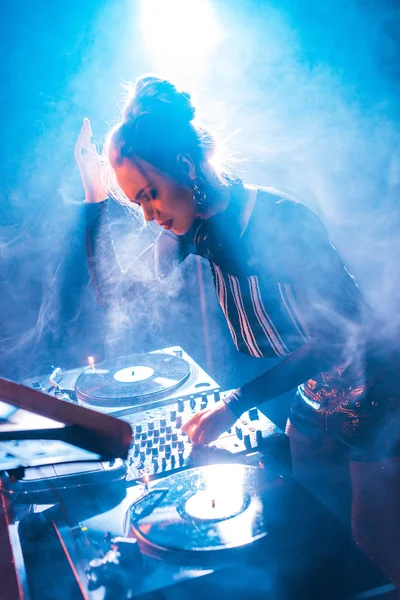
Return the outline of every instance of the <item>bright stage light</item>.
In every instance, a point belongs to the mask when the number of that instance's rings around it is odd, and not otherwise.
[[[192,81],[200,82],[207,70],[211,68],[211,58],[223,36],[223,31],[217,20],[210,3],[206,0],[142,0],[141,11],[142,36],[151,65],[151,69],[168,77],[188,83],[188,78]]]

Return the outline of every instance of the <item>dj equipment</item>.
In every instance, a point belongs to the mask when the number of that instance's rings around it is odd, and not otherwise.
[[[287,437],[256,408],[246,412],[231,429],[207,447],[192,447],[181,428],[183,422],[198,411],[220,401],[226,393],[179,348],[175,347],[153,353],[126,357],[97,364],[91,359],[88,367],[64,372],[55,368],[48,378],[36,378],[27,382],[33,387],[51,394],[56,405],[63,398],[66,413],[77,403],[118,419],[121,429],[133,432],[127,460],[67,462],[78,456],[48,440],[10,441],[2,447],[4,464],[14,465],[0,480],[0,516],[4,514],[14,554],[13,565],[23,571],[24,598],[90,599],[97,600],[134,598],[161,590],[166,599],[170,587],[187,586],[180,596],[219,598],[223,589],[234,600],[245,597],[260,598],[271,596],[293,598],[349,598],[348,585],[355,586],[355,561],[351,558],[351,577],[345,572],[348,542],[348,532],[288,475],[280,460],[289,454]],[[249,596],[246,584],[259,586],[259,594]],[[23,474],[14,468],[18,461],[25,466]],[[233,591],[231,581],[237,580],[240,566],[240,579]],[[215,581],[215,588],[204,582]]]
[[[150,598],[147,594],[160,593],[166,600],[184,597],[218,599],[224,594],[235,600],[246,598],[257,600],[268,597],[294,599],[353,600],[364,597],[362,593],[381,581],[367,559],[351,544],[348,530],[285,472],[271,457],[267,457],[260,468],[246,465],[226,464],[192,468],[146,484],[135,484],[126,488],[126,495],[110,506],[111,488],[91,493],[84,489],[78,490],[73,502],[38,509],[20,519],[18,530],[28,572],[29,587],[37,592],[34,598],[109,600],[125,600],[129,598]],[[56,577],[49,577],[49,560],[56,570]]]
[[[76,485],[93,484],[97,481],[106,484],[120,479],[126,474],[127,481],[157,478],[192,466],[218,462],[232,462],[245,455],[256,454],[259,450],[272,453],[287,461],[289,454],[288,442],[284,433],[255,408],[246,412],[229,431],[223,434],[207,448],[194,449],[181,428],[182,424],[197,412],[219,401],[230,392],[224,391],[179,347],[171,347],[158,352],[133,355],[103,362],[95,365],[92,361],[89,367],[63,372],[59,369],[50,377],[51,387],[46,389],[46,378],[38,378],[27,381],[33,388],[49,390],[52,395],[69,399],[74,398],[83,405],[109,414],[129,423],[132,428],[133,436],[126,464],[120,462],[88,464],[84,463],[75,465],[64,455],[63,461],[69,464],[47,466],[40,469],[26,470],[25,476],[14,482],[8,482],[7,489],[25,502],[30,498],[42,496],[46,490],[63,489],[65,493]],[[46,444],[39,444],[33,450],[39,460]]]

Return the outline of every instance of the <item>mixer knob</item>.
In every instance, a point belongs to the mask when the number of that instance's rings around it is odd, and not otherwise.
[[[140,424],[136,424],[135,429],[135,433],[138,434],[142,432],[142,425]]]
[[[239,440],[240,438],[240,441],[243,437],[243,432],[241,428],[242,427],[236,426],[235,431],[236,429],[236,434]]]
[[[243,438],[244,444],[247,450],[250,450],[252,448],[250,435],[248,434],[244,434]]]
[[[184,442],[183,440],[179,440],[178,443],[178,449],[180,450],[184,450]]]
[[[263,442],[263,435],[262,430],[256,430],[256,438],[257,444],[258,446],[262,446]]]
[[[184,400],[180,398],[180,400],[179,398],[177,402],[178,408],[178,412],[183,412],[184,410]]]
[[[161,465],[161,469],[164,470],[166,469],[166,458],[164,457],[162,457]]]
[[[182,417],[183,416],[179,415],[176,417],[176,421],[175,424],[176,428],[180,428],[182,425]]]
[[[177,441],[178,440],[178,436],[177,432],[173,432],[175,433],[172,433],[172,439],[173,441]]]
[[[148,439],[146,443],[147,448],[152,448],[152,440],[150,439]]]
[[[159,442],[160,446],[164,446],[165,444],[165,437],[163,436],[161,436],[159,440]]]
[[[171,468],[173,469],[175,467],[176,459],[175,455],[173,454],[171,457]]]
[[[194,397],[195,396],[190,396],[189,404],[191,409],[194,410],[196,406],[196,401]]]
[[[171,446],[170,444],[166,444],[165,448],[165,452],[166,454],[170,454],[171,452]]]
[[[259,419],[259,415],[258,410],[257,408],[253,408],[248,411],[249,419],[252,421],[257,420]]]
[[[217,402],[220,400],[220,393],[221,392],[217,391],[215,392],[214,393],[214,401]]]
[[[164,418],[160,419],[160,427],[166,427],[166,420],[167,419]]]
[[[153,447],[152,450],[152,456],[154,457],[158,456],[158,449],[157,447]]]
[[[203,394],[201,398],[201,409],[202,409],[206,408],[208,403],[208,399],[206,394]]]
[[[176,410],[171,410],[170,413],[170,421],[175,421],[176,417]]]
[[[154,421],[149,421],[148,424],[148,430],[150,431],[154,430]]]

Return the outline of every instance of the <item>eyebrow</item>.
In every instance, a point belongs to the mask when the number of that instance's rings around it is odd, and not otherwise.
[[[141,189],[136,195],[135,197],[135,201],[139,201],[140,199],[143,195],[147,189],[151,187],[151,186],[150,182],[146,187]]]

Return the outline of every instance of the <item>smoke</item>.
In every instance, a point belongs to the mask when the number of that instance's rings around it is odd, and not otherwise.
[[[5,83],[19,79],[17,100],[4,113],[12,117],[3,130],[8,150],[2,152],[4,183],[2,187],[1,236],[3,311],[1,338],[2,372],[10,373],[21,356],[27,371],[34,371],[44,356],[59,356],[64,364],[79,365],[87,354],[121,354],[179,343],[204,364],[204,348],[194,261],[189,259],[167,284],[130,306],[114,306],[108,314],[97,306],[85,263],[84,217],[81,205],[83,194],[72,150],[84,116],[90,117],[96,139],[101,139],[118,116],[122,84],[149,70],[161,73],[192,93],[200,121],[221,135],[234,159],[231,166],[249,182],[276,187],[304,201],[322,216],[344,260],[368,297],[394,319],[399,300],[396,258],[399,249],[397,200],[400,178],[399,131],[395,121],[398,109],[398,8],[393,2],[342,1],[325,6],[315,0],[273,0],[267,3],[211,2],[218,32],[207,47],[205,26],[193,13],[191,22],[180,26],[195,31],[195,45],[174,51],[174,60],[167,64],[162,46],[152,53],[153,36],[141,29],[140,13],[132,3],[88,2],[84,9],[74,1],[62,16],[63,35],[59,35],[61,16],[54,9],[40,16],[32,6],[24,22],[11,13],[10,20],[18,29],[19,46],[10,42]],[[266,366],[264,362],[236,356],[216,301],[208,269],[204,268],[215,377],[232,387]],[[138,247],[137,228],[117,209],[114,230],[121,261],[126,267]],[[27,45],[38,68],[31,73],[24,57]],[[216,357],[223,357],[224,368],[218,367]],[[34,348],[36,358],[30,366]]]

